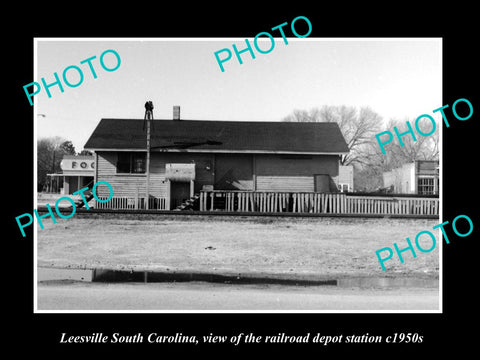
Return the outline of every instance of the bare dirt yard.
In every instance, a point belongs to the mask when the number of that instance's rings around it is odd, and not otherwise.
[[[45,220],[45,228],[37,232],[37,254],[38,266],[84,268],[105,268],[146,270],[197,271],[239,273],[315,274],[329,276],[409,276],[437,278],[439,270],[439,247],[442,243],[436,230],[431,230],[439,220],[402,219],[318,218],[224,216],[85,214],[58,221],[57,225]],[[396,255],[385,263],[387,270],[383,272],[374,251],[384,247],[392,247],[395,241],[401,249],[407,246],[405,238],[409,237],[413,244],[416,234],[423,230],[433,231],[437,238],[437,244],[434,250],[428,253],[418,251],[415,259],[409,251],[404,252],[405,263],[401,263]],[[431,241],[427,235],[423,248],[430,249]]]

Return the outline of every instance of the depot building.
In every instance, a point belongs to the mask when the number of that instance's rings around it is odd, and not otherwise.
[[[152,120],[150,124],[150,144],[149,165],[147,169],[147,140],[146,121],[142,119],[101,119],[83,148],[94,152],[94,182],[107,181],[112,187],[115,195],[109,203],[112,207],[145,208],[148,199],[148,208],[171,210],[201,191],[296,192],[337,192],[339,187],[339,167],[341,157],[347,154],[349,150],[337,123],[309,123],[242,121],[181,120],[178,108],[172,119]],[[99,196],[109,197],[108,191],[104,195],[99,188]]]

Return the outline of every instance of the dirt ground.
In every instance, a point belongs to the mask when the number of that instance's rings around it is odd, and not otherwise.
[[[123,269],[156,269],[208,271],[236,273],[256,272],[333,275],[340,276],[405,276],[438,277],[439,265],[439,234],[431,229],[439,220],[337,218],[236,217],[149,215],[115,215],[77,214],[71,219],[59,220],[57,224],[45,221],[45,229],[38,228],[37,239],[37,252],[38,266],[85,268],[101,267]],[[401,250],[407,245],[405,238],[409,237],[413,244],[416,234],[423,230],[430,230],[437,236],[437,244],[434,250],[428,253],[417,252],[415,259],[409,251],[404,252],[405,263],[401,263],[396,255],[385,264],[387,271],[382,271],[375,253],[379,248],[392,247],[395,241]],[[425,249],[431,247],[431,240],[427,237],[422,244]]]

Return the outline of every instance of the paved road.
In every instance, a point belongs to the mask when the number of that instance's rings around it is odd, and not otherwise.
[[[439,310],[439,289],[402,288],[398,289],[375,289],[341,288],[334,286],[317,286],[313,287],[258,285],[236,285],[205,283],[153,283],[149,284],[133,283],[114,284],[75,282],[39,282],[38,287],[38,310],[201,310],[311,310]]]

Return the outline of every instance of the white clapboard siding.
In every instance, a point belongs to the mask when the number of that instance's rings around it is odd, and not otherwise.
[[[314,191],[314,181],[312,176],[257,176],[256,181],[256,191],[274,191],[297,192],[309,192]]]
[[[114,196],[119,197],[135,197],[137,193],[144,197],[146,193],[146,174],[116,174],[116,154],[100,152],[98,155],[97,174],[97,181],[107,181],[112,187],[114,192]],[[151,162],[149,188],[150,196],[157,197],[166,197],[167,186],[165,182],[165,162]],[[103,186],[98,188],[100,196],[108,196],[108,189]]]

